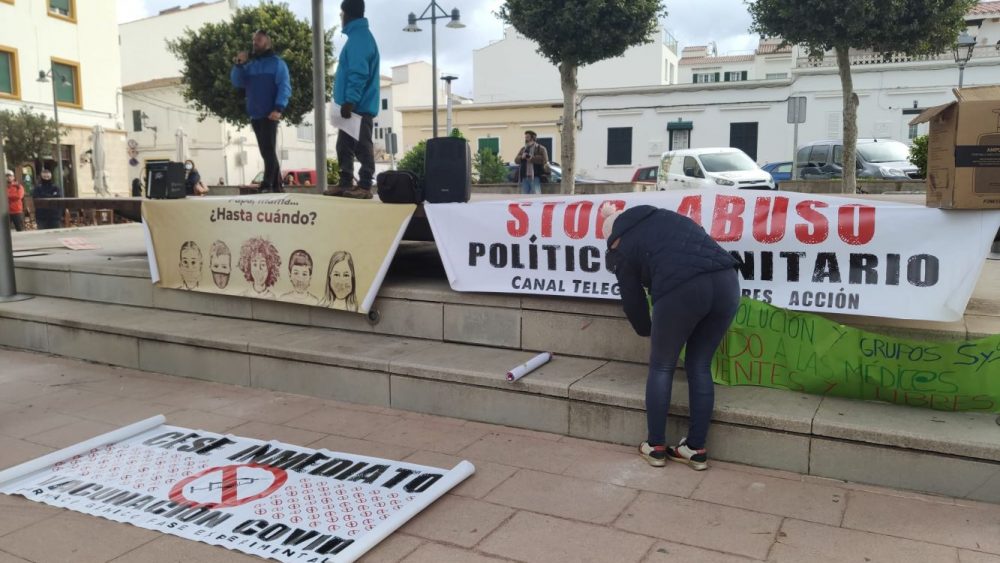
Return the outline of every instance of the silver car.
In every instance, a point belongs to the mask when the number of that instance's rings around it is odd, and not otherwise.
[[[918,169],[909,159],[909,146],[896,140],[867,138],[857,140],[857,178],[868,178],[902,180],[920,178]],[[793,179],[804,179],[842,176],[843,156],[843,144],[841,140],[823,140],[809,143],[799,148],[796,160],[796,169],[793,174]]]

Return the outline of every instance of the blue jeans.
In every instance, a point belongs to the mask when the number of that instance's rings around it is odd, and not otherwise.
[[[524,178],[520,181],[521,193],[526,195],[529,194],[541,194],[541,178],[537,176],[530,178]]]
[[[729,269],[700,275],[684,283],[654,303],[652,314],[651,351],[646,391],[648,442],[652,445],[665,445],[665,428],[671,397],[673,377],[681,350],[686,345],[685,368],[689,388],[690,422],[687,443],[692,449],[704,448],[714,405],[714,389],[711,372],[712,358],[736,314],[741,298],[737,270]]]

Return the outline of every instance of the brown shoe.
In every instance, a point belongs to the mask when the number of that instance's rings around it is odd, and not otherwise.
[[[353,188],[346,189],[342,191],[341,196],[344,197],[356,199],[372,199],[373,195],[371,189],[367,189],[359,187],[351,187]]]
[[[328,196],[339,196],[343,195],[344,190],[349,189],[349,187],[341,186],[330,186],[323,191],[323,195]]]

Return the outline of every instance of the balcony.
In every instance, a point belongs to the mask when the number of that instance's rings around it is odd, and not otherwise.
[[[894,53],[887,56],[878,53],[864,52],[858,52],[850,55],[850,63],[852,67],[860,67],[877,65],[914,63],[939,61],[944,62],[955,62],[951,51],[943,53],[928,55],[911,56],[900,53]],[[822,68],[837,67],[836,54],[830,53],[821,59],[811,57],[798,59],[796,68]],[[993,44],[976,46],[971,60],[1000,57],[1000,53]]]

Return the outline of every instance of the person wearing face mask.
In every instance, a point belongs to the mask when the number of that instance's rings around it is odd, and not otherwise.
[[[208,191],[201,180],[200,174],[194,164],[190,159],[185,162],[185,186],[187,195],[195,195],[199,196],[204,195]]]
[[[58,198],[63,197],[60,189],[53,181],[52,172],[44,168],[40,174],[40,183],[32,190],[32,196],[34,200]],[[40,230],[59,228],[63,212],[62,208],[56,208],[40,207],[36,205],[35,216],[37,228]]]
[[[18,183],[12,170],[6,170],[5,172],[7,187],[7,194],[10,223],[17,232],[24,231],[23,201],[25,194],[23,186]]]
[[[283,192],[280,164],[277,154],[277,136],[278,126],[292,94],[292,90],[287,64],[273,50],[272,40],[267,31],[262,29],[256,31],[253,36],[253,50],[252,55],[243,50],[234,57],[230,77],[232,85],[236,88],[246,90],[246,106],[257,141],[260,153],[265,163],[265,173],[260,185],[260,192]]]
[[[312,305],[317,305],[319,301],[318,297],[309,292],[309,288],[312,278],[313,266],[313,262],[309,253],[300,249],[293,252],[290,257],[288,265],[289,273],[289,278],[293,287],[293,291],[286,292],[282,296],[280,300]]]
[[[324,296],[318,306],[353,312],[357,312],[358,308],[356,296],[356,287],[355,272],[352,255],[345,251],[338,251],[333,254],[330,260],[327,273]]]
[[[651,337],[651,349],[646,390],[648,439],[639,446],[640,456],[653,466],[663,466],[668,459],[684,463],[696,470],[707,469],[706,439],[714,405],[714,390],[711,371],[712,358],[737,312],[741,296],[736,260],[691,219],[675,212],[643,204],[620,212],[613,204],[606,204],[599,210],[603,219],[602,234],[607,240],[606,262],[608,268],[618,279],[623,310],[638,335]],[[690,426],[687,436],[674,447],[667,447],[665,432],[674,372],[682,348],[686,349],[684,366],[689,389]]]

